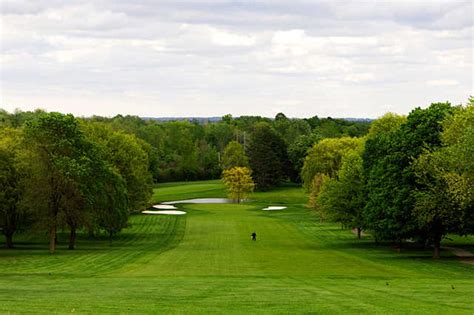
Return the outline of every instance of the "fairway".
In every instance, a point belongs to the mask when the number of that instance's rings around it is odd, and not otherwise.
[[[305,199],[302,189],[296,186],[286,186],[275,191],[253,194],[250,202],[243,204],[188,204],[176,206],[188,213],[182,216],[150,215],[134,215],[131,219],[131,226],[118,236],[110,247],[107,240],[88,241],[83,234],[75,251],[65,251],[65,235],[61,235],[59,250],[55,255],[48,255],[46,241],[31,235],[23,235],[18,238],[18,248],[10,251],[0,249],[0,313],[268,313],[387,313],[474,314],[474,265],[465,264],[443,251],[444,258],[438,261],[430,259],[431,251],[404,251],[397,253],[385,245],[375,245],[369,236],[359,241],[350,231],[342,230],[335,224],[319,222],[312,212],[303,206]],[[160,185],[155,191],[154,201],[159,202],[188,198],[209,197],[225,197],[219,180],[193,183]],[[268,205],[284,205],[288,208],[280,211],[261,211]],[[257,234],[257,241],[252,241],[250,235],[255,230]],[[451,241],[450,246],[460,245],[461,241]],[[472,244],[472,239],[463,239],[464,244]]]

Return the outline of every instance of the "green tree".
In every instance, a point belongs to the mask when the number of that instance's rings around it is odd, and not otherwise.
[[[406,116],[399,115],[394,113],[387,113],[371,123],[369,131],[367,135],[368,139],[374,138],[378,135],[388,133],[397,130],[402,124],[406,122]]]
[[[414,214],[421,228],[426,231],[430,242],[434,245],[433,258],[440,258],[441,240],[449,233],[463,235],[474,232],[474,172],[474,105],[456,109],[455,114],[447,119],[443,124],[444,130],[442,134],[443,146],[432,151],[426,150],[420,155],[413,165],[418,185],[415,195],[415,203]]]
[[[334,178],[341,165],[342,157],[349,151],[362,148],[364,139],[358,138],[343,137],[341,138],[332,138],[324,139],[316,143],[309,151],[305,159],[301,174],[305,188],[310,191],[312,181],[315,175],[319,173],[329,176],[330,178]]]
[[[302,135],[300,136],[288,146],[288,156],[291,163],[293,165],[293,169],[296,175],[292,180],[295,182],[299,183],[302,181],[301,177],[301,173],[304,163],[306,157],[310,148],[317,142],[322,139],[318,135],[312,134],[310,135]]]
[[[148,156],[140,141],[133,135],[113,130],[105,125],[94,123],[85,126],[88,137],[101,146],[104,151],[104,156],[109,164],[114,167],[124,180],[126,186],[129,210],[134,211],[145,208],[148,204],[150,200],[152,192],[152,178],[149,169],[149,165]]]
[[[318,197],[320,194],[322,186],[327,182],[328,182],[330,178],[326,175],[321,173],[317,173],[314,177],[311,184],[311,188],[309,192],[309,197],[308,206],[313,209],[319,214],[320,222],[323,222],[326,216],[324,210],[325,210],[321,205],[321,200],[318,201]]]
[[[229,169],[235,167],[248,167],[249,165],[248,159],[245,153],[244,149],[242,145],[236,141],[230,141],[226,147],[225,146],[224,152],[222,156],[221,164],[223,169]]]
[[[129,215],[128,206],[128,202],[126,185],[124,180],[118,172],[112,167],[104,163],[102,166],[103,168],[100,173],[100,177],[96,178],[97,182],[96,188],[100,190],[100,194],[97,194],[94,202],[93,221],[95,226],[106,231],[109,237],[110,242],[112,242],[113,237],[123,229],[127,224]]]
[[[341,167],[337,173],[337,177],[324,181],[321,186],[320,191],[316,199],[316,203],[323,213],[333,220],[340,222],[345,226],[350,226],[356,229],[358,237],[360,240],[363,223],[362,210],[365,204],[363,169],[363,161],[360,153],[355,150],[348,153],[343,157]]]
[[[93,162],[88,153],[91,146],[79,128],[78,121],[71,115],[63,115],[59,113],[50,113],[42,115],[35,120],[26,123],[25,130],[25,144],[28,149],[27,155],[31,161],[36,161],[25,166],[29,173],[28,184],[25,188],[25,194],[30,197],[29,202],[39,213],[40,220],[49,229],[50,245],[50,253],[54,252],[56,248],[57,236],[57,229],[64,217],[71,230],[71,239],[75,234],[78,221],[83,219],[86,214],[84,210],[89,199],[89,191],[86,184],[94,175],[92,166]]]
[[[248,149],[249,164],[253,172],[253,178],[256,184],[256,188],[260,190],[266,190],[279,184],[285,179],[289,164],[285,143],[271,127],[268,123],[262,122],[255,125],[251,138]]]
[[[426,231],[420,229],[413,214],[415,197],[414,193],[419,187],[415,180],[415,175],[411,163],[425,150],[433,150],[441,145],[442,120],[453,110],[449,103],[436,103],[425,109],[416,108],[408,116],[406,121],[396,131],[382,132],[367,140],[363,157],[364,163],[364,175],[367,179],[367,202],[364,208],[364,217],[367,227],[373,231],[377,239],[391,240],[400,244],[406,238],[426,239]]]
[[[251,176],[251,170],[246,167],[232,167],[234,168],[227,169],[223,171],[222,179],[227,190],[229,197],[234,200],[240,203],[241,200],[245,199],[247,195],[253,191],[255,186]]]
[[[22,193],[21,180],[21,172],[18,168],[19,147],[18,144],[20,140],[18,131],[13,129],[0,129],[0,228],[5,237],[5,248],[13,248],[13,236],[25,221],[25,212],[20,205]]]

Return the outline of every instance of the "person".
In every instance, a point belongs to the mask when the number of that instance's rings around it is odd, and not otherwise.
[[[256,232],[253,232],[251,235],[253,241],[256,241],[256,236],[257,236]]]

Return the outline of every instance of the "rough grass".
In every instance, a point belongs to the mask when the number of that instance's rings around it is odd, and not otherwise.
[[[253,194],[252,202],[242,205],[178,205],[189,213],[185,216],[154,216],[136,215],[131,218],[131,227],[125,230],[110,247],[106,240],[92,241],[80,238],[77,251],[67,251],[64,244],[53,257],[47,253],[46,240],[41,236],[23,236],[17,250],[0,250],[0,313],[273,313],[393,313],[474,314],[474,266],[462,263],[448,255],[440,261],[432,261],[430,251],[406,250],[398,253],[383,245],[376,246],[368,236],[359,242],[351,232],[330,223],[319,223],[311,212],[302,206],[305,201],[302,189],[292,186],[286,186],[275,191]],[[219,181],[159,185],[155,193],[155,201],[202,197],[225,197]],[[263,205],[285,203],[289,208],[282,211],[260,211]],[[458,244],[470,246],[472,239],[463,238],[450,241],[450,246]],[[257,231],[257,242],[250,241],[250,233]]]

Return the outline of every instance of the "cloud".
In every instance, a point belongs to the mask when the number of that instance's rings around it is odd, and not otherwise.
[[[201,1],[149,0],[128,1],[122,0],[83,1],[3,0],[1,4],[1,75],[0,106],[10,110],[17,107],[32,108],[40,105],[45,108],[75,112],[82,115],[128,113],[149,116],[174,116],[235,114],[255,114],[272,116],[282,109],[290,116],[310,116],[315,115],[376,117],[388,109],[404,113],[414,106],[428,105],[431,101],[450,100],[454,103],[464,102],[473,91],[472,80],[472,3],[468,1],[365,1],[361,2],[315,1],[219,1],[209,3]]]
[[[430,86],[454,86],[459,84],[459,82],[455,80],[441,79],[443,80],[430,80],[425,83]]]

